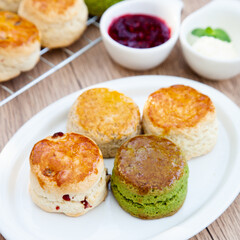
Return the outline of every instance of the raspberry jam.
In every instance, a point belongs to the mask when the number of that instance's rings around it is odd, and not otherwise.
[[[170,28],[166,25],[165,21],[157,17],[149,15],[139,14],[127,14],[114,19],[109,28],[108,33],[112,39],[123,45],[134,48],[150,48],[158,46],[166,42],[170,38],[171,32]]]

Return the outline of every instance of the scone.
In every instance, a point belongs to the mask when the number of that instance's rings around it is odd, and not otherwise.
[[[18,10],[19,5],[21,1],[22,0],[0,0],[0,10],[10,11],[13,12],[17,12]]]
[[[8,80],[19,75],[21,72],[30,70],[35,66],[39,59],[40,55],[40,43],[39,34],[38,30],[35,25],[19,16],[17,14],[6,11],[0,11],[0,82]]]
[[[116,152],[123,142],[140,133],[141,129],[141,122],[139,109],[132,99],[119,92],[105,88],[95,88],[86,91],[80,95],[71,108],[69,113],[67,127],[67,131],[79,133],[87,136],[94,140],[100,148],[104,158],[115,157]]]
[[[41,34],[41,42],[42,46],[50,48],[56,48],[68,46],[78,39],[81,36],[85,29],[88,16],[88,11],[86,6],[83,0],[67,0],[63,1],[49,0],[22,0],[19,7],[19,14],[35,24],[38,28]]]
[[[149,134],[161,135],[171,140],[183,150],[188,160],[194,157],[200,156],[205,154],[212,150],[217,140],[218,126],[216,116],[215,106],[209,97],[188,86],[180,85],[176,85],[166,88],[162,88],[151,94],[148,98],[144,106],[143,115],[143,125],[144,133]]]
[[[185,157],[177,146],[169,140],[153,135],[143,135],[141,136],[137,136],[124,143],[119,149],[114,162],[114,167],[112,172],[111,187],[113,193],[120,206],[127,212],[136,217],[144,219],[153,219],[171,216],[179,210],[183,204],[186,197],[189,171]]]
[[[30,192],[33,202],[45,211],[50,212],[64,213],[69,216],[79,216],[84,214],[98,205],[104,200],[107,194],[107,183],[108,179],[101,152],[95,143],[90,139],[84,136],[74,133],[70,133],[64,134],[59,132],[36,143],[33,148],[30,155]]]

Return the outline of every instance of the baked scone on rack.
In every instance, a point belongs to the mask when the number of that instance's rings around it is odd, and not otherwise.
[[[107,188],[108,176],[104,164],[101,152],[95,143],[90,139],[84,136],[74,133],[65,133],[59,132],[42,140],[35,144],[30,155],[30,194],[34,203],[47,212],[63,213],[69,216],[79,216],[84,214],[98,205],[104,200],[107,195]]]
[[[0,81],[6,81],[17,76],[22,72],[30,70],[36,65],[39,59],[40,55],[40,41],[39,32],[35,25],[14,13],[6,11],[0,11]]]
[[[88,11],[86,6],[83,0],[67,0],[63,1],[49,0],[22,0],[20,4],[18,13],[27,19],[35,24],[39,30],[41,34],[41,42],[42,46],[50,48],[57,48],[62,47],[69,46],[81,36],[85,29],[88,16]]]
[[[21,1],[22,0],[0,0],[0,10],[15,12],[19,11],[18,10],[19,5]]]
[[[148,98],[144,106],[143,115],[143,125],[144,133],[159,135],[169,139],[182,148],[188,160],[194,157],[200,156],[205,154],[212,150],[217,140],[218,130],[218,123],[217,123],[215,106],[209,97],[189,86],[181,85],[174,85],[169,87],[160,89],[151,94]]]
[[[116,152],[123,142],[141,133],[141,121],[139,109],[135,102],[129,97],[116,91],[105,88],[94,88],[86,91],[80,95],[71,108],[68,116],[67,129],[68,132],[76,132],[87,136],[95,141],[101,150],[104,158],[115,157]]]

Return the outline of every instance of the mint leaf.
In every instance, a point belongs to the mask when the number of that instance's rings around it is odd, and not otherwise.
[[[217,29],[213,29],[210,27],[205,28],[207,29],[198,28],[194,29],[191,33],[195,36],[199,37],[206,36],[213,37],[223,41],[230,42],[231,42],[231,40],[227,33],[223,30],[218,28]]]
[[[192,32],[193,35],[200,37],[205,36],[205,30],[200,28],[196,28],[198,29],[194,29]]]
[[[227,33],[223,30],[221,29],[215,29],[214,32],[215,37],[223,41],[230,42],[231,42],[231,40]]]
[[[209,36],[213,36],[214,35],[214,31],[211,27],[207,27],[205,30],[206,35]]]

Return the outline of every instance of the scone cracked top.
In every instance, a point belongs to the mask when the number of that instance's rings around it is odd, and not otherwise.
[[[62,212],[70,216],[79,216],[101,203],[105,198],[107,194],[107,177],[106,170],[104,167],[103,158],[101,152],[95,143],[90,139],[77,133],[70,133],[64,134],[60,132],[44,139],[35,144],[30,155],[30,166],[31,170],[30,175],[30,193],[33,200],[39,207],[48,212]]]
[[[36,41],[39,41],[39,34],[38,30],[34,24],[15,14],[7,11],[0,11],[0,48],[4,48],[17,47],[30,44]]]
[[[182,147],[185,152],[187,159],[205,154],[213,148],[216,142],[218,129],[217,123],[215,106],[209,97],[190,87],[191,86],[178,85],[174,85],[169,87],[160,89],[151,94],[148,98],[144,106],[143,115],[143,128],[145,133],[159,135],[163,136],[171,140],[178,145]]]
[[[94,140],[100,148],[104,157],[114,157],[117,150],[124,141],[140,133],[141,129],[141,122],[139,109],[132,99],[119,92],[105,88],[96,88],[88,90],[81,94],[71,108],[69,115],[67,128],[69,132],[77,132],[86,135]]]

